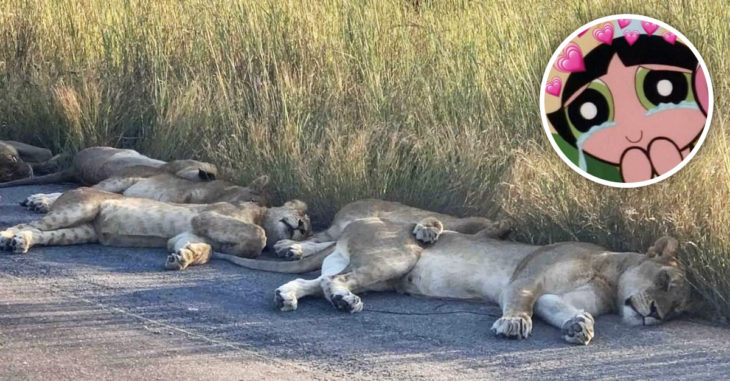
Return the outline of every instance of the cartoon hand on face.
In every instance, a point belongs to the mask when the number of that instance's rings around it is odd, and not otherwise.
[[[649,156],[653,166],[654,170],[658,175],[662,175],[678,165],[683,159],[683,157],[677,146],[669,139],[658,138],[651,142],[649,149]]]
[[[645,151],[639,148],[631,148],[624,152],[620,165],[623,179],[627,182],[635,182],[647,180],[652,178],[653,174],[662,175],[678,165],[683,159],[682,155],[674,143],[668,139],[656,138],[649,146],[649,151],[648,156]]]
[[[651,160],[644,151],[638,148],[632,148],[625,152],[621,160],[620,166],[623,179],[627,182],[634,182],[643,181],[651,178],[653,173]]]

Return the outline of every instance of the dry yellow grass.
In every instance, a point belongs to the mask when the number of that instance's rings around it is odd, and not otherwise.
[[[644,250],[658,235],[670,233],[683,240],[683,257],[700,292],[727,316],[730,312],[730,210],[723,205],[730,197],[730,152],[727,116],[730,92],[730,3],[723,1],[546,1],[365,1],[181,1],[105,0],[39,2],[15,0],[0,0],[0,134],[66,151],[97,144],[130,146],[163,158],[194,156],[234,168],[242,181],[263,173],[271,174],[280,198],[301,197],[309,202],[316,218],[324,222],[342,204],[363,197],[382,197],[451,213],[510,217],[516,221],[517,239],[538,242],[578,239],[600,243],[617,250]],[[616,13],[636,13],[658,18],[678,28],[695,44],[709,65],[715,88],[715,115],[707,141],[691,164],[667,181],[640,190],[611,189],[588,182],[562,163],[544,136],[538,113],[539,83],[549,56],[565,35],[592,19]]]

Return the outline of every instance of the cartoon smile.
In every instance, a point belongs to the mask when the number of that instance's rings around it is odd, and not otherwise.
[[[631,143],[637,143],[641,141],[643,137],[643,130],[640,130],[640,135],[638,139],[637,140],[633,140],[631,139],[627,136],[625,136],[625,139]]]

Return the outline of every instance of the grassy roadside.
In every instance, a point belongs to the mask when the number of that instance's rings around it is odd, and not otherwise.
[[[413,1],[186,1],[96,0],[47,2],[0,0],[0,137],[11,137],[67,151],[102,144],[133,147],[162,158],[197,157],[232,168],[241,182],[267,172],[277,187],[279,199],[298,197],[308,201],[315,218],[326,221],[344,203],[363,197],[382,197],[449,213],[510,217],[517,222],[517,239],[538,242],[572,239],[592,241],[619,250],[645,250],[659,235],[670,233],[683,240],[683,257],[701,294],[730,316],[730,210],[724,206],[730,194],[730,147],[727,134],[730,87],[730,27],[723,15],[730,14],[730,3],[723,1],[533,1],[529,2]],[[715,89],[715,113],[708,139],[691,164],[667,181],[639,190],[610,189],[585,180],[562,163],[545,139],[538,113],[539,85],[545,64],[562,37],[592,19],[616,13],[639,13],[666,21],[692,40],[707,62]]]

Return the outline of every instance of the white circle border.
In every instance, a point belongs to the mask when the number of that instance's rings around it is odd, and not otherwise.
[[[554,150],[569,167],[588,180],[607,186],[619,188],[636,188],[654,184],[671,176],[680,170],[692,160],[703,144],[710,127],[714,105],[714,95],[710,73],[704,60],[690,40],[681,33],[671,26],[659,20],[646,16],[631,14],[618,14],[600,18],[589,22],[578,28],[565,39],[557,48],[548,62],[540,87],[539,105],[543,127]],[[545,90],[551,70],[558,56],[568,44],[574,40],[580,32],[597,24],[616,20],[619,19],[633,19],[651,22],[677,35],[689,48],[696,57],[701,67],[704,71],[708,88],[708,102],[706,123],[697,144],[687,157],[682,160],[679,164],[664,174],[645,181],[627,183],[609,181],[593,175],[583,170],[571,161],[559,147],[553,138],[545,109]]]

